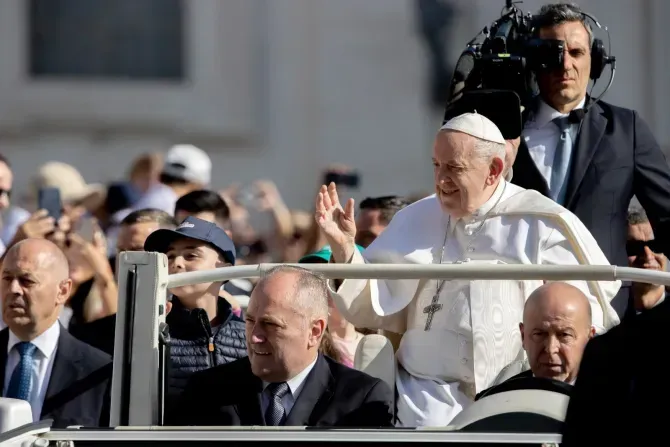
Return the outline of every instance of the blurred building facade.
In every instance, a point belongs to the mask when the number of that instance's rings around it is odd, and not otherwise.
[[[361,195],[401,194],[432,189],[430,154],[432,138],[441,117],[427,108],[426,89],[428,62],[418,32],[413,0],[115,0],[111,2],[90,2],[78,0],[0,0],[0,150],[14,163],[18,189],[27,185],[30,174],[45,161],[60,160],[77,166],[89,181],[110,181],[123,175],[132,159],[140,153],[165,149],[175,142],[191,142],[210,152],[215,167],[214,188],[267,177],[275,181],[292,207],[310,207],[324,167],[330,163],[346,163],[361,172]],[[670,2],[663,0],[588,0],[579,3],[611,29],[613,52],[618,60],[615,83],[604,100],[637,109],[651,126],[663,147],[670,147],[670,122],[668,118],[670,56],[663,46],[670,38],[670,29],[663,22],[670,14]],[[498,16],[503,0],[453,0],[458,17],[448,43],[453,60],[473,34]],[[543,2],[526,0],[521,7],[534,12]]]

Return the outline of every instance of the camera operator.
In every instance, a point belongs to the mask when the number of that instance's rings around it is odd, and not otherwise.
[[[627,238],[627,211],[630,200],[634,194],[648,213],[655,235],[670,235],[670,170],[666,159],[649,128],[636,111],[615,106],[599,101],[595,102],[586,94],[590,78],[597,81],[603,66],[602,50],[598,55],[590,22],[577,6],[563,3],[544,5],[533,19],[535,38],[564,41],[563,65],[556,69],[537,72],[536,76],[540,94],[524,111],[522,139],[513,169],[512,182],[527,189],[535,189],[550,197],[577,215],[593,235],[612,265],[627,266],[626,242]],[[612,304],[622,318],[631,303],[630,285],[624,285]]]

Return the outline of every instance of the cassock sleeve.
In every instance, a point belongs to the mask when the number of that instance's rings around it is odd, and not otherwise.
[[[358,327],[370,329],[380,329],[402,334],[406,329],[406,318],[402,308],[397,312],[387,315],[381,315],[374,309],[373,300],[378,303],[380,299],[386,302],[394,300],[385,282],[377,280],[353,279],[345,279],[336,290],[332,281],[328,281],[328,288],[334,303],[338,310],[346,320]],[[365,260],[358,250],[354,250],[354,255],[349,263],[356,264],[366,264]],[[409,303],[408,299],[400,300]]]
[[[574,254],[572,250],[570,242],[556,229],[552,229],[548,237],[545,241],[540,251],[540,255],[539,264],[548,265],[556,265],[569,266],[580,265],[580,263]],[[587,281],[564,281],[578,288],[588,297],[592,311],[592,324],[598,333],[602,333],[606,331],[604,320],[604,312],[598,299],[592,292]],[[608,307],[611,304],[607,303]]]

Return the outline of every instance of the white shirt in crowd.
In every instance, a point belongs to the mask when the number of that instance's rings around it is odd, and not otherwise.
[[[555,155],[556,148],[561,134],[559,127],[552,123],[552,119],[568,116],[568,114],[564,114],[557,111],[540,99],[537,110],[531,115],[522,132],[522,135],[527,145],[529,152],[539,171],[546,180],[548,185],[551,184],[552,167]],[[579,128],[578,124],[572,124],[570,129],[572,141],[576,141],[577,133]],[[583,109],[585,102],[584,98],[575,109]]]
[[[173,216],[178,198],[174,190],[165,184],[160,183],[151,187],[129,211],[133,211],[150,208],[162,210]]]
[[[282,405],[285,411],[285,415],[288,416],[303,388],[305,380],[314,367],[318,358],[318,354],[314,361],[303,370],[287,382],[290,391],[282,399]],[[265,413],[270,403],[271,396],[265,391],[269,384],[270,383],[264,381],[263,384],[262,402],[261,400],[263,415]]]
[[[5,251],[7,245],[11,242],[17,231],[20,225],[27,221],[30,216],[29,212],[22,208],[13,206],[3,211],[1,220],[0,231],[0,257]]]
[[[30,396],[28,400],[31,406],[34,421],[39,421],[41,416],[42,407],[49,383],[56,353],[60,334],[60,324],[57,320],[51,327],[32,341],[37,348],[33,356],[33,372],[31,380],[32,384]],[[5,377],[3,389],[3,395],[6,395],[12,375],[20,360],[19,350],[14,347],[21,341],[9,330],[9,338],[7,348],[7,360],[5,368]]]

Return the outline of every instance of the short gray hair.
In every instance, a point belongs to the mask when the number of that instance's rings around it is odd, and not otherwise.
[[[322,276],[310,270],[301,267],[286,265],[280,265],[269,270],[262,276],[257,286],[257,288],[275,276],[284,274],[297,276],[293,292],[290,297],[296,306],[298,311],[308,319],[324,318],[327,319],[329,311],[328,300],[329,293],[326,281]]]
[[[555,3],[542,6],[536,15],[533,16],[532,23],[533,32],[538,36],[540,29],[554,26],[569,22],[581,22],[586,29],[589,37],[589,47],[593,44],[594,37],[592,28],[588,20],[579,6],[573,3]]]
[[[502,143],[493,142],[479,139],[480,138],[472,137],[475,138],[474,148],[473,150],[476,157],[486,161],[490,162],[493,158],[498,157],[502,160],[504,165],[506,153],[506,145]]]
[[[648,218],[645,211],[641,208],[632,208],[628,210],[627,221],[628,219],[628,225],[634,225],[643,224],[649,222]]]

